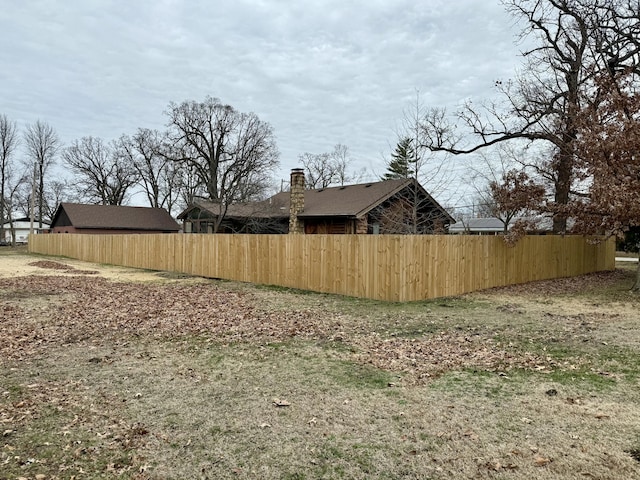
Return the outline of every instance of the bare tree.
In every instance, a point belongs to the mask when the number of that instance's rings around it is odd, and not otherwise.
[[[27,125],[24,137],[27,155],[35,167],[37,186],[36,192],[38,212],[38,219],[39,227],[42,228],[42,221],[46,208],[44,203],[45,189],[45,176],[50,166],[54,163],[56,155],[61,145],[58,135],[50,125],[43,121],[37,120],[35,124]]]
[[[75,197],[72,191],[73,190],[67,180],[55,180],[48,183],[45,188],[44,202],[45,208],[45,218],[52,220],[56,212],[58,207],[61,202],[79,201],[79,198]]]
[[[447,219],[438,208],[431,208],[434,203],[433,196],[443,194],[452,181],[452,171],[446,158],[436,156],[426,145],[423,125],[428,112],[421,102],[419,92],[416,92],[415,101],[404,112],[398,136],[398,144],[392,158],[396,169],[402,173],[396,177],[414,180],[399,194],[399,200],[383,212],[381,220],[383,226],[389,232],[401,234],[443,233]]]
[[[305,173],[305,184],[308,189],[317,189],[326,188],[333,185],[342,185],[354,181],[358,178],[358,174],[350,172],[349,168],[352,162],[349,153],[348,147],[341,144],[336,144],[331,152],[327,152],[317,154],[306,152],[298,156],[298,159],[303,166]]]
[[[173,156],[169,153],[167,134],[153,130],[140,128],[133,136],[123,135],[117,143],[117,154],[126,159],[133,167],[137,173],[137,177],[151,207],[164,208],[171,212],[176,206],[180,198],[181,178],[181,164],[173,160]]]
[[[7,218],[11,216],[11,209],[7,207],[11,202],[7,200],[7,192],[10,190],[9,183],[14,164],[13,160],[14,154],[19,143],[19,138],[17,132],[17,126],[15,122],[10,121],[6,115],[2,114],[0,117],[0,240],[4,241],[5,238],[4,227]]]
[[[433,195],[438,196],[444,193],[451,184],[453,179],[453,171],[447,157],[437,156],[427,147],[428,139],[426,139],[424,126],[434,111],[424,106],[421,100],[419,91],[417,91],[414,102],[404,110],[398,138],[400,140],[410,138],[412,145],[411,151],[413,157],[410,163],[413,171],[413,177]]]
[[[547,159],[541,159],[532,167],[544,172],[552,180],[554,216],[553,227],[556,233],[565,232],[567,227],[565,206],[570,203],[576,182],[576,159],[577,115],[583,105],[596,102],[593,79],[595,74],[624,66],[637,73],[639,62],[638,26],[640,19],[637,2],[601,0],[505,0],[506,8],[518,18],[527,22],[521,37],[535,37],[538,46],[524,52],[525,64],[523,71],[513,82],[496,82],[496,87],[503,99],[502,103],[489,102],[478,107],[469,101],[458,115],[458,121],[472,135],[473,143],[461,143],[461,137],[453,137],[454,127],[440,111],[434,111],[424,125],[427,139],[426,145],[432,150],[461,154],[470,153],[502,142],[521,139],[533,142],[543,142],[553,146],[553,155]]]
[[[256,114],[239,112],[229,105],[223,105],[218,98],[207,97],[203,102],[186,101],[179,104],[171,103],[167,112],[169,119],[169,137],[175,150],[181,152],[184,156],[178,160],[190,168],[204,188],[209,199],[220,203],[223,214],[219,216],[214,228],[216,232],[229,204],[245,201],[250,197],[259,196],[264,186],[263,179],[271,175],[278,163],[278,152],[271,126],[258,118]]]
[[[138,181],[136,171],[127,157],[119,154],[113,146],[105,144],[100,138],[92,137],[85,137],[75,141],[63,151],[64,162],[75,176],[75,186],[80,196],[90,202],[106,205],[121,205],[126,202],[130,189]]]
[[[178,205],[183,209],[187,207],[197,199],[200,198],[208,198],[206,190],[202,184],[193,167],[187,164],[180,164],[180,168],[178,169],[179,175],[178,184],[179,182],[179,194]]]
[[[371,223],[380,225],[380,233],[387,234],[408,235],[445,233],[447,225],[450,221],[449,217],[425,190],[413,179],[408,179],[406,186],[392,197],[370,213]]]

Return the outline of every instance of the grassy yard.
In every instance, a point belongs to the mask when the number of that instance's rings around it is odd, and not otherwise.
[[[43,257],[3,247],[0,260],[0,479],[319,479],[414,479],[485,478],[526,479],[640,479],[640,297],[629,293],[636,265],[622,266],[613,272],[492,290],[459,297],[407,304],[396,304],[146,272],[136,276],[130,270]],[[25,265],[25,274],[2,273],[3,266]]]

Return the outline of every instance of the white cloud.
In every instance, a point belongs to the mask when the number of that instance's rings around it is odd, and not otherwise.
[[[65,142],[91,134],[108,140],[141,127],[161,128],[166,121],[162,114],[169,102],[215,96],[243,111],[253,111],[273,125],[281,152],[283,176],[295,165],[300,153],[329,151],[337,142],[348,145],[359,166],[371,166],[384,171],[382,157],[396,141],[395,131],[404,111],[415,98],[416,88],[426,104],[454,107],[468,97],[483,98],[491,94],[493,79],[508,77],[518,63],[510,22],[497,0],[360,1],[208,0],[69,1],[65,2],[40,1],[8,2],[0,12],[0,40],[5,47],[0,52],[1,112],[23,124],[43,118],[58,130]]]

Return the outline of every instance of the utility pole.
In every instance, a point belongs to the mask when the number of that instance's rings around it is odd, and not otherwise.
[[[32,189],[30,203],[30,236],[34,235],[34,222],[35,200],[36,193],[37,171],[37,166],[38,165],[34,164],[34,168],[32,184]]]

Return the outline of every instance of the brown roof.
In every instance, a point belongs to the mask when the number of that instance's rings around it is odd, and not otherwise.
[[[412,183],[412,179],[399,179],[342,186],[311,190],[305,190],[305,202],[303,212],[298,215],[301,217],[320,217],[337,216],[360,217],[393,195]],[[289,192],[282,192],[271,198],[286,197],[286,204],[288,209]]]
[[[321,217],[361,217],[403,189],[413,184],[414,179],[398,179],[310,190],[305,190],[305,203],[303,212],[298,215],[302,218]],[[229,205],[226,214],[227,218],[287,218],[289,214],[290,192],[281,192],[264,201]],[[220,215],[220,204],[206,201],[196,201],[191,207],[180,214],[179,219],[185,218],[189,212],[195,208],[201,208],[215,215]],[[433,202],[434,207],[439,208],[446,217],[454,224],[454,219],[418,184],[423,194]]]
[[[240,203],[228,205],[225,216],[229,218],[289,218],[289,195],[287,191],[286,196],[286,203],[283,196],[276,199],[273,197],[267,200],[259,202]],[[221,211],[221,207],[220,203],[203,200],[195,200],[189,207],[178,215],[178,219],[185,219],[191,211],[198,208],[206,211],[214,215],[220,215]]]
[[[103,205],[96,205],[65,203],[60,203],[52,222],[51,227],[68,225],[81,229],[106,229],[158,231],[178,231],[180,227],[177,223],[165,209],[161,208]]]

